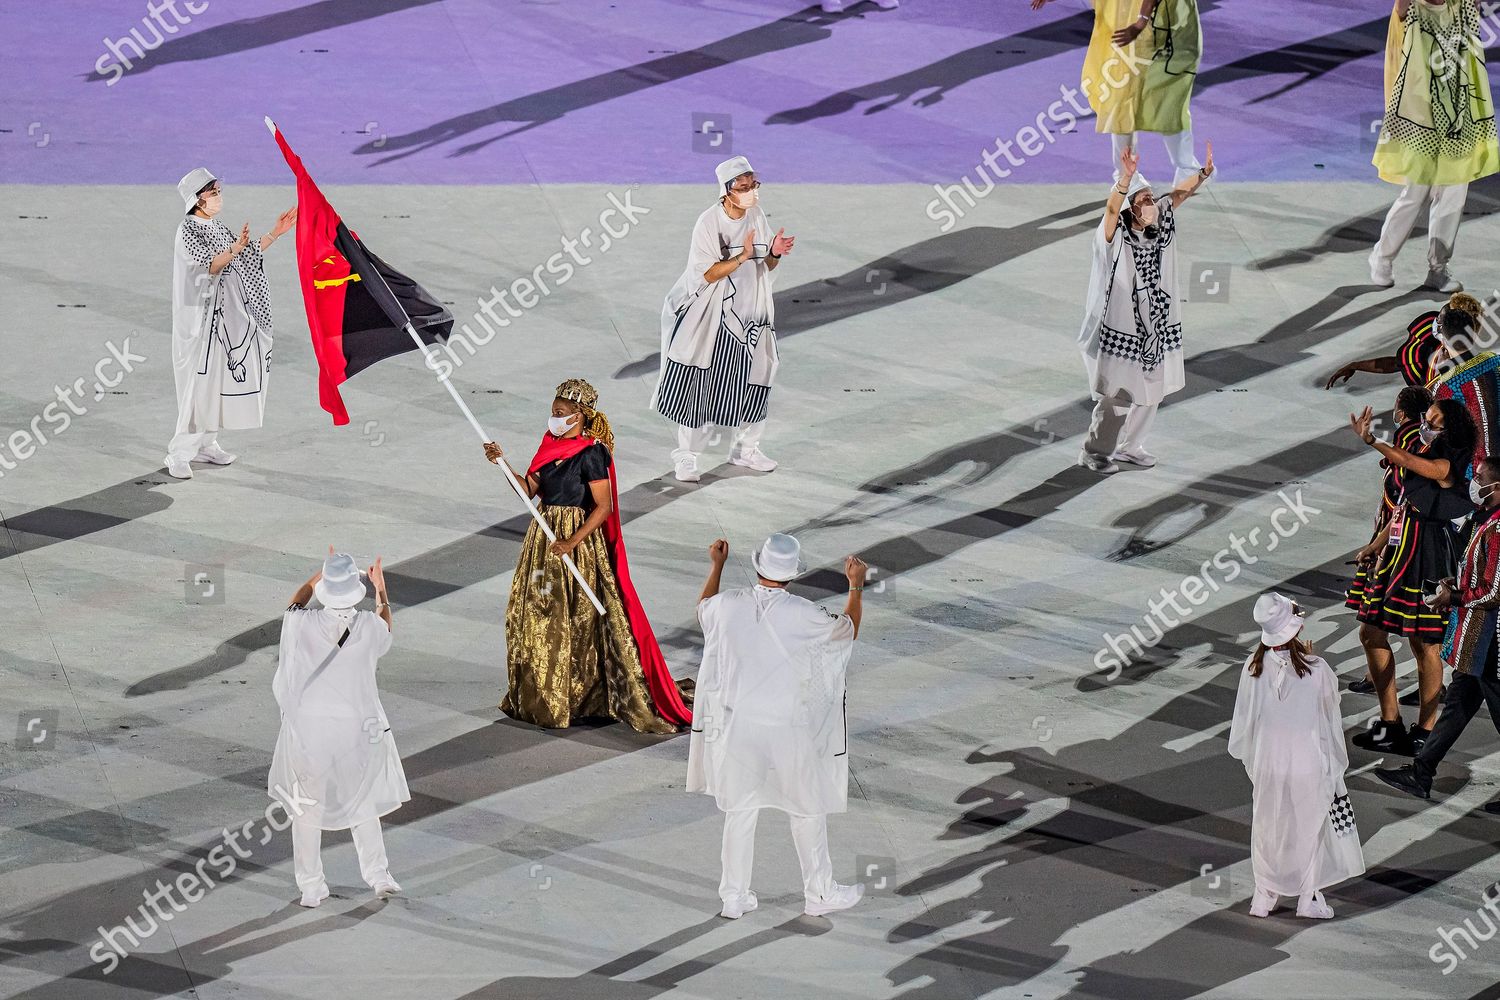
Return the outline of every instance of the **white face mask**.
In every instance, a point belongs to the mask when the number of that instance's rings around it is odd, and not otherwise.
[[[743,210],[747,210],[755,206],[758,202],[758,189],[753,189],[746,192],[729,192],[734,205]]]
[[[548,421],[548,426],[549,430],[554,436],[561,437],[567,433],[576,419],[576,416],[567,416],[563,417],[550,417]]]
[[[1419,438],[1424,445],[1430,445],[1434,442],[1442,431],[1430,427],[1424,419],[1421,423],[1419,431]]]
[[[1476,480],[1471,480],[1469,484],[1469,496],[1472,503],[1477,507],[1484,506],[1484,494],[1487,489],[1491,489],[1494,487],[1484,487]]]

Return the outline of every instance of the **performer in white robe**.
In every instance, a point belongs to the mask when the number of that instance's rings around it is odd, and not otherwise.
[[[1363,873],[1366,867],[1343,776],[1348,764],[1340,711],[1337,679],[1331,667],[1296,636],[1304,623],[1294,603],[1283,595],[1268,592],[1257,600],[1253,616],[1262,629],[1261,643],[1241,674],[1229,737],[1229,754],[1243,761],[1253,786],[1251,863],[1256,886],[1250,914],[1264,917],[1274,910],[1283,895],[1298,897],[1297,916],[1324,919],[1334,916],[1320,890]]]
[[[320,856],[321,831],[350,829],[363,877],[381,899],[401,891],[390,874],[379,818],[411,799],[402,765],[376,686],[376,661],[392,648],[392,621],[379,558],[368,574],[376,592],[377,614],[356,609],[367,593],[353,559],[331,549],[322,570],[299,589],[283,619],[278,665],[272,686],[283,718],[268,779],[268,793],[283,804],[291,818],[294,869],[303,907],[317,907],[329,894]],[[311,610],[306,604],[315,595],[323,608]]]
[[[1121,462],[1140,468],[1153,468],[1157,460],[1144,446],[1161,399],[1184,386],[1182,327],[1177,291],[1178,229],[1175,210],[1199,188],[1214,171],[1211,142],[1204,168],[1164,199],[1156,199],[1149,185],[1137,172],[1139,155],[1129,147],[1121,154],[1121,179],[1113,189],[1093,244],[1091,273],[1086,312],[1079,340],[1095,405],[1089,433],[1077,463],[1104,475],[1117,472]]]
[[[760,185],[747,159],[740,155],[717,166],[720,197],[696,220],[685,270],[665,299],[661,323],[661,368],[650,406],[678,425],[677,447],[672,453],[677,480],[698,482],[698,456],[710,442],[714,425],[733,429],[729,462],[766,473],[777,465],[759,448],[767,417],[769,395],[779,362],[774,326],[773,275],[782,256],[791,251],[795,241],[780,229],[773,234],[758,201]]]
[[[247,222],[238,236],[216,218],[223,204],[219,180],[205,168],[197,168],[184,176],[177,187],[188,212],[177,230],[173,260],[173,362],[177,401],[177,424],[164,461],[168,472],[176,478],[190,479],[192,460],[227,465],[235,459],[216,442],[220,429],[249,429],[262,427],[272,346],[272,321],[262,253],[295,224],[296,208],[282,214],[269,234],[251,242]]]
[[[844,615],[835,615],[784,589],[801,571],[799,543],[791,535],[773,534],[751,560],[760,578],[757,586],[719,594],[720,578],[729,548],[721,538],[710,549],[712,568],[697,611],[704,634],[704,657],[697,681],[686,790],[712,795],[725,815],[722,852],[721,916],[734,919],[758,906],[750,885],[758,811],[769,807],[787,813],[803,876],[806,914],[821,915],[855,905],[865,887],[834,882],[827,841],[826,814],[846,811],[848,775],[845,677],[861,615],[866,565],[851,555],[844,565],[851,586]]]

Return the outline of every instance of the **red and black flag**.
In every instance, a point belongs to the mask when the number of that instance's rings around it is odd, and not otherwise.
[[[445,344],[453,326],[453,315],[421,286],[377,257],[346,226],[313,181],[274,123],[265,119],[296,179],[298,200],[296,247],[299,276],[314,350],[320,371],[319,386],[320,406],[332,415],[335,426],[350,423],[338,386],[348,378],[383,359],[417,348],[406,328],[408,322],[425,344]]]

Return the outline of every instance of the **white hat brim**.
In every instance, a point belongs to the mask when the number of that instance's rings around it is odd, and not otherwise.
[[[757,551],[751,555],[752,565],[762,578],[776,582],[789,582],[806,572],[806,565],[804,560],[799,557],[795,570],[788,575],[780,575],[765,571],[760,562],[760,553]]]
[[[363,581],[358,577],[354,577],[345,585],[335,588],[322,579],[314,584],[314,595],[324,607],[340,609],[355,607],[365,599],[367,591]]]

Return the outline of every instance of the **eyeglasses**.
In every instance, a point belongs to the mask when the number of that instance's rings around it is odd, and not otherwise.
[[[746,193],[761,188],[761,182],[755,181],[746,186],[736,186],[729,188],[732,193]]]

